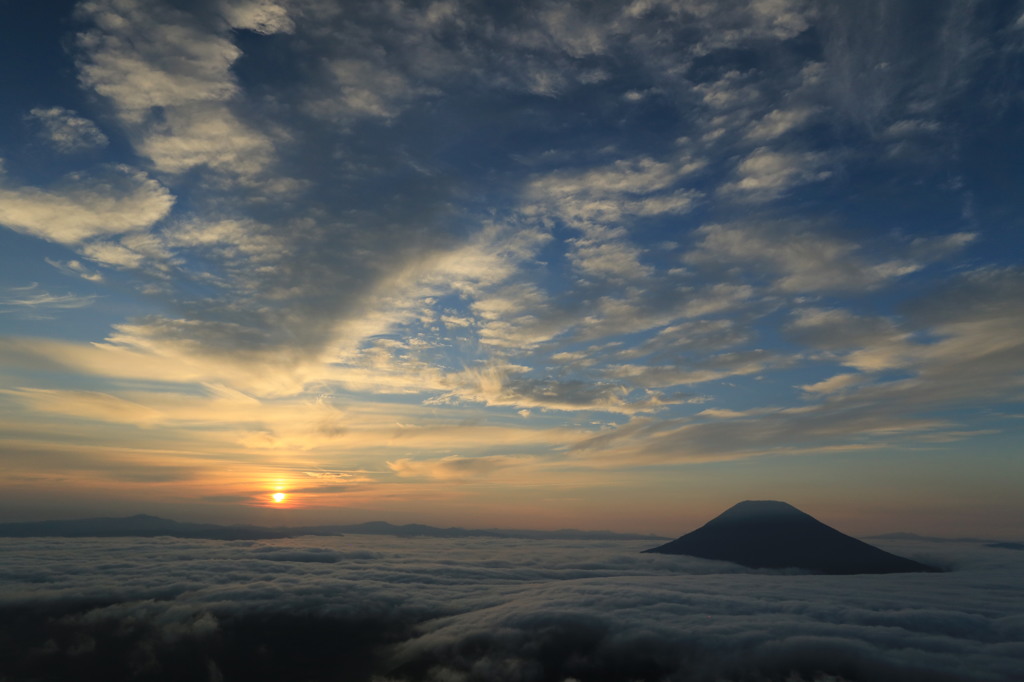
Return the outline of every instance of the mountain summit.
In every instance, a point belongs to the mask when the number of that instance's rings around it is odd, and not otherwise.
[[[892,554],[835,530],[789,504],[778,501],[744,501],[732,507],[700,528],[666,544],[645,551],[651,553],[678,554],[732,562],[754,568],[798,568],[824,574],[849,574],[936,571],[932,567]]]

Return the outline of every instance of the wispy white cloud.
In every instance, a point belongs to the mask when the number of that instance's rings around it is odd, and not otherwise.
[[[273,156],[274,144],[270,137],[245,125],[222,106],[179,105],[173,109],[165,112],[162,124],[154,126],[137,141],[138,152],[150,159],[160,171],[171,173],[182,173],[198,166],[206,166],[212,169],[247,176],[255,176],[267,168]]]
[[[941,125],[935,121],[924,119],[905,119],[894,122],[885,129],[884,134],[887,137],[900,138],[910,135],[925,134],[938,132],[941,128]]]
[[[604,296],[591,308],[583,311],[579,326],[572,338],[576,340],[593,340],[608,336],[646,331],[683,320],[709,316],[742,309],[756,295],[754,287],[744,284],[715,283],[709,286],[689,286],[689,280],[666,277],[662,283],[665,288],[629,289],[617,295],[611,294]]]
[[[94,27],[79,35],[78,42],[83,51],[79,66],[82,82],[113,101],[126,122],[142,123],[152,115],[154,107],[172,107],[203,102],[222,102],[234,96],[239,90],[230,69],[242,52],[226,38],[204,28],[199,19],[162,3],[129,4],[112,0],[101,0],[80,5],[79,17],[94,22]]]
[[[106,393],[94,391],[82,391],[28,388],[4,389],[7,395],[16,397],[34,412],[46,414],[53,414],[110,423],[146,425],[155,422],[160,416],[159,411],[139,403]]]
[[[799,388],[810,393],[825,395],[834,393],[848,389],[857,385],[864,380],[864,376],[854,373],[845,373],[841,374],[837,374],[821,381],[812,384],[804,385]]]
[[[576,247],[569,255],[569,259],[582,275],[595,278],[620,282],[652,275],[654,271],[652,267],[639,262],[643,254],[642,249],[620,240],[602,242],[588,239],[573,240]]]
[[[60,152],[71,153],[104,147],[109,143],[108,139],[93,122],[78,115],[74,111],[60,107],[34,108],[29,112],[29,117],[39,123],[43,137]]]
[[[537,460],[532,457],[495,455],[476,457],[467,457],[453,455],[444,458],[428,460],[419,460],[404,458],[388,462],[388,467],[397,475],[403,477],[425,477],[443,480],[464,480],[486,478],[504,469],[529,465]]]
[[[760,349],[748,351],[712,355],[695,362],[680,361],[673,365],[661,366],[652,364],[611,366],[607,371],[609,376],[621,379],[627,379],[637,385],[653,388],[696,384],[719,380],[729,377],[755,374],[771,368],[791,364],[792,360]]]
[[[857,315],[848,310],[837,308],[828,309],[811,307],[801,307],[793,310],[791,320],[783,329],[797,341],[815,348],[830,351],[851,348],[902,339],[907,332],[901,329],[894,320],[882,317]]]
[[[492,364],[486,367],[470,369],[446,377],[446,383],[454,386],[452,390],[430,400],[428,404],[450,404],[462,402],[478,402],[490,406],[505,406],[519,408],[539,408],[562,411],[597,411],[626,414],[657,411],[667,404],[659,394],[649,391],[636,391],[622,382],[526,376],[530,368],[519,366]]]
[[[920,304],[923,310],[932,309],[931,325],[917,334],[893,328],[890,321],[862,322],[844,311],[805,311],[796,326],[815,332],[804,339],[830,349],[851,349],[833,359],[860,372],[846,372],[800,387],[811,404],[765,410],[758,408],[741,412],[712,407],[694,418],[666,419],[634,418],[629,423],[581,442],[577,447],[584,457],[651,463],[754,456],[764,454],[823,452],[832,448],[865,448],[890,447],[907,442],[945,442],[970,437],[974,430],[964,428],[949,412],[942,418],[926,416],[930,410],[943,406],[985,405],[998,400],[1015,400],[1022,386],[1020,374],[1006,369],[1021,366],[1021,315],[1005,304],[1004,296],[1014,296],[1019,282],[1016,273],[983,271],[966,275],[956,287]],[[983,309],[953,306],[958,296],[973,297],[984,291],[987,301],[1004,301]],[[728,425],[703,420],[699,417],[730,418]],[[860,328],[862,333],[846,335],[843,330]],[[883,373],[897,369],[896,376]]]
[[[701,195],[698,191],[679,186],[683,179],[699,171],[707,163],[684,152],[663,161],[648,157],[621,159],[610,164],[580,171],[560,171],[537,178],[528,186],[526,200],[545,202],[555,214],[572,226],[584,229],[591,225],[618,221],[625,216],[641,216],[686,213]]]
[[[275,148],[271,137],[241,121],[228,104],[241,93],[231,67],[242,54],[227,35],[230,24],[207,21],[159,2],[134,5],[109,0],[81,4],[78,16],[93,23],[91,28],[78,35],[78,64],[82,83],[111,100],[140,153],[150,159],[161,172],[180,173],[202,165],[241,176],[253,176],[268,167]],[[270,2],[222,3],[223,18],[239,22],[237,26],[265,33],[291,30],[292,25],[281,5]]]
[[[803,152],[775,151],[765,147],[759,147],[740,162],[736,170],[737,180],[722,186],[720,190],[726,194],[733,194],[744,200],[753,201],[765,201],[777,198],[788,191],[798,186],[827,179],[833,174],[827,167],[828,159],[824,154],[816,152]]]
[[[88,281],[99,282],[105,280],[102,274],[93,270],[86,266],[79,259],[71,259],[65,262],[55,260],[48,258],[43,259],[49,264],[65,274],[82,278]]]
[[[690,264],[728,265],[736,262],[757,266],[777,277],[774,284],[782,291],[870,290],[917,271],[936,258],[955,251],[971,241],[971,236],[954,235],[934,241],[921,241],[908,251],[897,244],[890,245],[891,258],[880,249],[867,250],[860,244],[807,227],[772,224],[732,224],[728,225],[707,225],[696,230],[701,240],[683,259]]]
[[[781,109],[773,110],[764,116],[751,127],[747,134],[748,139],[759,142],[772,140],[800,128],[821,110],[809,107]]]
[[[250,220],[224,219],[216,222],[190,221],[181,223],[163,231],[161,237],[168,248],[185,248],[200,249],[206,254],[215,254],[228,261],[243,260],[249,265],[278,259],[286,247],[282,240],[266,225],[262,225]]]
[[[698,84],[694,86],[694,90],[700,97],[703,103],[710,108],[719,112],[741,108],[745,108],[755,103],[761,98],[761,94],[757,87],[749,82],[752,74],[746,74],[732,69],[716,80]]]
[[[70,293],[62,294],[54,294],[40,289],[38,283],[34,283],[28,286],[11,288],[6,295],[0,296],[0,312],[5,308],[12,310],[62,310],[82,308],[91,305],[95,302],[97,295],[82,295]]]
[[[414,84],[401,72],[370,60],[348,58],[335,60],[329,68],[334,80],[332,89],[338,92],[313,100],[309,105],[309,109],[313,114],[345,124],[364,118],[392,119],[416,99],[426,95],[439,93],[436,89]]]
[[[715,319],[685,321],[665,327],[645,342],[623,348],[615,352],[616,358],[659,357],[687,350],[691,350],[700,353],[721,350],[750,340],[750,330],[731,319]]]
[[[287,4],[271,0],[221,0],[217,5],[218,10],[232,28],[250,30],[262,35],[270,35],[280,33],[292,33],[295,29],[294,22],[288,13]]]
[[[150,266],[156,271],[165,270],[172,255],[158,236],[150,233],[128,234],[116,240],[94,240],[81,246],[80,250],[83,256],[97,264],[119,268],[138,269],[144,266]]]
[[[47,240],[65,244],[74,244],[92,237],[124,233],[147,228],[164,218],[170,211],[176,199],[161,183],[138,170],[122,166],[101,173],[69,175],[57,186],[47,189],[25,186],[0,185],[0,224]]]

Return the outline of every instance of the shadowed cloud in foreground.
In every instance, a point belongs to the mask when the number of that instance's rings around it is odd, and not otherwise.
[[[650,541],[500,539],[360,536],[230,541],[169,538],[0,538],[0,675],[9,680],[132,680],[136,682],[278,682],[285,679],[312,682],[755,682],[1019,682],[1024,656],[1024,622],[1019,609],[1024,553],[968,543],[899,542],[883,545],[955,569],[947,572],[848,576],[794,575],[686,557],[643,553]]]
[[[744,501],[732,507],[700,528],[673,541],[646,551],[651,553],[678,554],[731,562],[754,568],[797,568],[824,574],[845,574],[927,572],[938,569],[884,551],[833,529],[785,502],[773,501]]]

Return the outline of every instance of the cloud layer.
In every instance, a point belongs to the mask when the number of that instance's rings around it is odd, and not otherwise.
[[[275,679],[284,674],[305,679],[518,681],[613,680],[709,681],[713,680],[896,681],[917,680],[1010,681],[1022,663],[1020,615],[1014,607],[1022,553],[970,544],[920,542],[885,548],[931,559],[953,569],[948,573],[831,577],[748,570],[732,565],[683,557],[640,554],[638,542],[401,539],[362,536],[254,542],[185,541],[166,538],[146,540],[5,540],[1,602],[4,638],[15,643],[0,658],[7,673],[21,676],[58,674],[68,668],[123,679]]]

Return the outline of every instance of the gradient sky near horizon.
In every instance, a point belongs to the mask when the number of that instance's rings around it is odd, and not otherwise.
[[[1020,536],[1024,367],[1024,3],[1004,1],[635,0],[631,2],[239,0],[94,0],[25,3],[2,1],[0,99],[0,515],[6,520],[146,512],[187,520],[274,523],[389,521],[471,526],[602,528],[678,535],[743,498],[783,499],[847,531]]]

